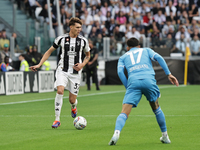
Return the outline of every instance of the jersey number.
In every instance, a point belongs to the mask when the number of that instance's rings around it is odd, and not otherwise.
[[[133,65],[140,62],[143,50],[144,49],[140,49],[136,50],[132,52],[131,52],[127,54],[131,56],[130,57],[132,64]],[[137,57],[137,59],[135,63],[134,54],[137,54],[135,53],[139,53]]]

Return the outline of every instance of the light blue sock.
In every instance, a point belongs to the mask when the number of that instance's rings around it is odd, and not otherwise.
[[[154,110],[153,111],[156,116],[156,118],[161,130],[161,132],[166,132],[167,130],[165,118],[164,114],[160,107],[158,109]]]
[[[115,126],[115,130],[117,130],[121,131],[124,126],[127,119],[127,115],[125,113],[121,113],[117,118]]]

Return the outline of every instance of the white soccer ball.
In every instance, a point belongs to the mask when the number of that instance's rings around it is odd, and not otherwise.
[[[85,128],[87,124],[87,122],[85,118],[81,116],[79,116],[75,118],[73,122],[74,125],[76,129],[81,130]]]

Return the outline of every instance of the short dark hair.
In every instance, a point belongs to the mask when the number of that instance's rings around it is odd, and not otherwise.
[[[139,46],[139,40],[136,38],[133,37],[129,39],[128,38],[127,43],[128,47],[134,47]]]
[[[76,24],[74,23],[77,23],[81,25],[82,25],[82,22],[79,18],[75,17],[73,19],[72,17],[69,21],[69,26],[74,25]]]

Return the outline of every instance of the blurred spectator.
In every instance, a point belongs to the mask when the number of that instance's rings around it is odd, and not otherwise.
[[[14,37],[14,42],[15,46],[14,44],[15,52],[17,52],[19,51],[19,47],[17,39],[17,35],[14,31],[12,34],[13,39]]]
[[[185,9],[179,17],[177,22],[179,23],[177,24],[181,24],[187,26],[189,22],[189,17]]]
[[[48,18],[49,20],[48,15],[48,6],[46,3],[42,8],[41,12],[39,14],[37,19],[41,22],[48,22]]]
[[[181,35],[180,39],[176,41],[176,48],[171,50],[172,53],[182,53],[184,55],[186,48],[186,42],[184,40],[185,37],[184,34],[181,34]]]
[[[42,57],[42,54],[38,52],[38,50],[37,45],[33,45],[32,49],[33,47],[33,57],[35,58],[36,62],[37,65],[40,61]]]
[[[95,6],[97,9],[100,9],[101,5],[101,0],[88,0],[90,8],[91,7]]]
[[[90,11],[89,9],[89,14],[94,17],[97,13],[98,15],[99,10],[99,8],[98,10],[96,5],[92,5]]]
[[[106,27],[108,31],[108,35],[111,36],[112,33],[113,35],[113,31],[115,27],[116,26],[115,21],[112,17],[109,23],[109,21],[106,21]]]
[[[141,13],[142,17],[148,12],[152,11],[151,10],[146,3],[147,2],[142,2]]]
[[[97,74],[98,58],[98,51],[94,46],[92,41],[90,40],[89,39],[90,54],[91,56],[89,62],[86,64],[85,69],[86,67],[87,81],[87,90],[91,90],[90,85],[91,85],[90,81],[90,77],[92,76],[93,82],[93,84],[94,82],[96,86],[96,90],[100,90],[99,87],[98,79]]]
[[[184,34],[184,37],[186,40],[187,43],[190,39],[190,35],[185,28],[187,27],[183,26],[180,26],[179,29],[180,30],[176,33],[175,38],[176,40],[180,40],[181,36],[181,34]]]
[[[2,35],[0,39],[0,49],[3,50],[5,44],[7,44],[9,46],[10,45],[10,41],[7,36],[6,34],[6,30],[4,28],[1,32]]]
[[[66,22],[66,19],[71,17],[68,16],[69,14],[65,12],[64,7],[61,7],[60,10],[60,14],[61,24],[64,26]]]
[[[83,15],[81,15],[81,19],[86,26],[87,30],[86,32],[88,35],[91,31],[92,26],[94,22],[93,19],[94,18],[90,15],[89,14],[87,10],[85,10]]]
[[[29,15],[30,17],[35,18],[35,11],[37,7],[42,7],[38,1],[36,0],[25,0],[26,6],[28,7]]]
[[[51,69],[50,64],[48,60],[46,60],[43,64],[41,68],[41,70],[46,71],[52,70]]]
[[[9,58],[9,63],[12,63],[12,59],[11,58],[10,59],[11,55],[9,51],[9,46],[6,42],[6,44],[4,44],[3,51],[1,51],[1,56],[3,61],[5,57],[8,56]]]
[[[116,21],[117,25],[125,25],[127,21],[126,17],[124,16],[124,12],[123,11],[119,11],[117,17],[116,16]]]
[[[137,20],[135,27],[137,31],[139,31],[140,34],[145,34],[145,32],[144,25],[141,24],[141,20]]]
[[[190,35],[191,38],[195,37],[193,36],[198,36],[199,40],[200,38],[200,32],[198,28],[195,28],[194,31],[195,32]]]
[[[117,47],[117,43],[112,33],[110,36],[110,51],[111,55],[116,55]]]
[[[160,31],[164,25],[166,21],[166,17],[165,16],[162,12],[162,10],[158,10],[158,14],[155,14],[153,18],[155,22],[156,22],[159,29]]]
[[[188,28],[188,32],[189,34],[193,34],[195,29],[197,28],[199,30],[200,29],[198,25],[197,26],[197,22],[193,17],[191,24]]]
[[[167,37],[165,41],[163,42],[165,42],[164,47],[167,48],[168,48],[173,51],[173,50],[175,47],[175,41],[172,37],[172,34],[169,33],[168,35],[167,33]]]
[[[193,17],[199,16],[198,8],[194,2],[190,7],[189,10],[189,20],[191,24],[191,22]]]
[[[153,19],[153,15],[152,17],[151,12],[147,12],[145,16],[143,16],[143,23],[145,30],[145,35],[148,36],[148,32],[151,32],[149,31],[152,27]]]
[[[111,13],[111,7],[109,7],[108,2],[105,1],[103,5],[100,10],[102,13],[102,15],[106,16],[107,12],[110,11]]]
[[[173,4],[172,0],[169,0],[168,3],[168,4],[165,8],[166,13],[165,11],[166,16],[170,16],[170,12],[171,10],[174,17],[176,14],[176,10],[177,10],[175,6]]]
[[[96,47],[98,51],[100,56],[103,56],[103,40],[102,35],[100,32],[97,36],[96,41],[94,41]]]
[[[163,26],[162,31],[162,35],[163,37],[167,37],[167,35],[169,32],[170,27],[174,32],[174,27],[171,22],[171,20],[167,20],[166,24]]]
[[[96,40],[97,34],[98,34],[97,29],[95,26],[93,26],[91,31],[88,37],[90,39],[94,41]]]
[[[190,49],[192,53],[192,56],[200,56],[200,42],[199,37],[195,35],[192,41],[191,42]]]
[[[103,26],[102,31],[101,33],[103,38],[106,37],[108,37],[108,33],[106,27],[104,27]]]
[[[153,27],[153,31],[150,37],[151,37],[152,46],[155,47],[160,47],[161,43],[161,34],[159,30],[155,24]]]
[[[70,17],[72,17],[73,8],[72,7],[72,2],[70,1],[68,1],[65,6],[66,7],[60,7],[63,8],[67,18],[70,19]]]
[[[165,8],[162,8],[159,2],[157,2],[152,9],[153,15],[158,14],[158,11],[161,10],[164,15],[165,11]]]
[[[141,40],[141,33],[140,35],[139,31],[137,31],[135,26],[133,26],[131,31],[129,32],[124,36],[126,36],[126,40],[127,39],[134,37],[138,39],[140,42]]]
[[[23,71],[29,71],[29,64],[28,63],[25,59],[25,55],[23,54],[21,54],[21,56],[20,54],[18,58],[20,62],[20,69],[18,70]]]
[[[4,60],[0,65],[0,73],[1,71],[4,72],[16,70],[9,64],[9,56],[5,56]]]
[[[63,27],[64,29],[64,33],[69,33],[70,29],[69,24],[69,19],[65,19],[65,22]]]
[[[26,59],[30,67],[31,66],[36,65],[36,61],[33,55],[33,51],[32,46],[27,46],[26,49],[27,53],[25,55],[25,61]]]

